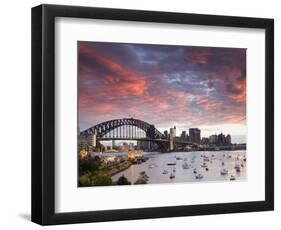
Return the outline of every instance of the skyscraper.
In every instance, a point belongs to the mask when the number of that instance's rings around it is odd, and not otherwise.
[[[201,133],[200,129],[196,128],[190,128],[189,131],[189,137],[191,142],[195,143],[200,144],[201,138]]]
[[[170,128],[169,141],[169,146],[171,151],[174,150],[175,146],[173,145],[176,143],[174,143],[176,135],[176,128],[174,125],[174,128]]]

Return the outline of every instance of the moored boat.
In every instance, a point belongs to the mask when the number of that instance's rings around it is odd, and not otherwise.
[[[189,167],[188,163],[184,162],[182,165],[182,168],[185,169],[189,169]]]
[[[203,177],[203,175],[201,174],[197,174],[195,178],[198,179],[202,179]]]
[[[228,170],[226,169],[222,169],[220,173],[222,175],[227,175],[228,174]]]
[[[231,175],[230,179],[231,181],[236,180],[236,179],[234,175]]]

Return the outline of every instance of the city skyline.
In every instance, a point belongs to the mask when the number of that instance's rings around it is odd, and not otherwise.
[[[97,42],[78,42],[78,66],[79,100],[78,108],[79,114],[79,128],[83,130],[106,120],[127,117],[132,117],[147,121],[155,125],[159,131],[169,130],[170,127],[177,126],[177,135],[192,127],[198,127],[202,132],[202,137],[207,137],[216,133],[228,133],[234,137],[239,135],[242,143],[246,141],[246,49],[199,47],[156,45],[109,43]]]

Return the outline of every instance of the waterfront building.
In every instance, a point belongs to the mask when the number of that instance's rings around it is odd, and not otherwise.
[[[147,151],[151,151],[152,149],[152,143],[149,141],[138,141],[137,144],[139,150]]]
[[[173,151],[175,148],[175,144],[176,130],[176,126],[172,127],[174,128],[170,128],[169,141],[169,147],[170,151]]]
[[[189,131],[189,138],[191,142],[195,143],[200,144],[201,140],[201,130],[197,128],[190,128]]]
[[[216,144],[218,141],[218,136],[216,135],[211,135],[209,138],[209,144]]]
[[[96,134],[95,133],[93,134],[88,136],[87,139],[87,143],[89,147],[96,147]]]
[[[129,150],[134,150],[134,143],[129,143]]]
[[[182,132],[179,139],[181,141],[189,141],[189,136],[187,132],[186,131],[182,131]]]
[[[205,137],[203,137],[201,141],[201,144],[204,145],[208,145],[209,143],[209,138]]]
[[[186,139],[186,131],[182,131],[180,138],[180,140],[185,141]]]
[[[129,160],[134,160],[136,158],[144,157],[144,153],[141,151],[130,150],[129,152],[128,150],[128,155],[127,155]]]
[[[218,145],[225,145],[226,141],[225,135],[222,133],[218,135]]]
[[[231,137],[229,133],[226,137],[226,144],[231,144]]]
[[[82,150],[88,150],[88,141],[86,136],[80,135],[78,139],[78,145],[79,151],[77,152],[80,152]]]

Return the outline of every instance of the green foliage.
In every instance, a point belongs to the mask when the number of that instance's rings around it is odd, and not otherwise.
[[[112,185],[113,183],[111,177],[104,175],[100,174],[100,175],[95,176],[93,181],[93,185],[96,186],[105,186]]]
[[[79,186],[83,187],[92,186],[104,186],[113,185],[113,181],[112,181],[111,177],[110,177],[106,175],[101,173],[97,174],[89,173],[85,173],[79,177]]]
[[[84,187],[88,186],[92,186],[91,174],[89,173],[87,173],[79,177],[79,186]]]
[[[147,174],[146,175],[145,171],[141,171],[143,172],[140,172],[139,176],[135,183],[133,184],[147,184],[149,178]]]
[[[79,175],[81,175],[88,172],[92,172],[98,170],[102,163],[100,158],[98,156],[94,156],[96,157],[86,160],[79,160]]]
[[[129,182],[127,178],[123,175],[117,180],[116,184],[119,185],[129,185],[132,183],[130,182]]]

